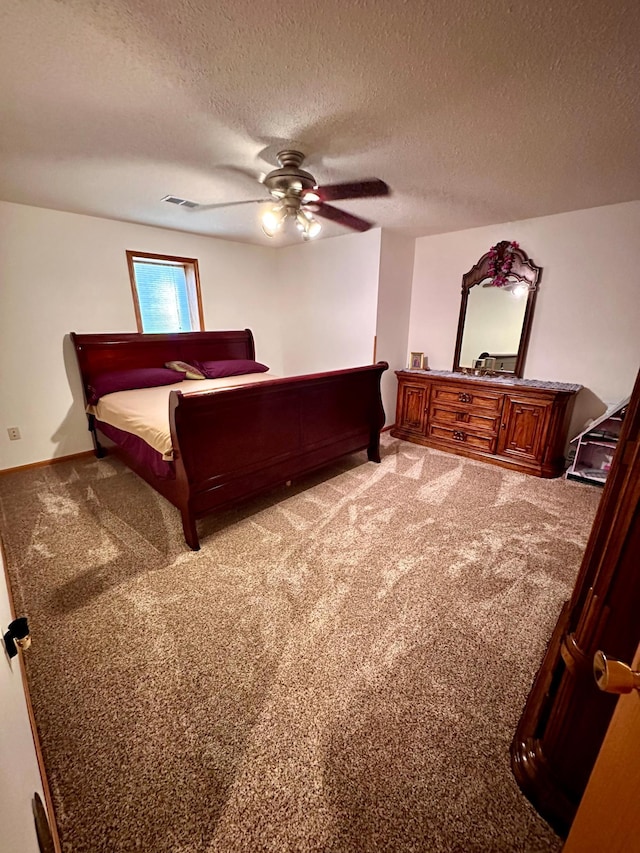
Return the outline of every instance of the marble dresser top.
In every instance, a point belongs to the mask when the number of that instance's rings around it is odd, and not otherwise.
[[[583,386],[579,384],[565,383],[532,379],[519,378],[512,376],[497,376],[477,375],[470,373],[466,374],[445,370],[420,370],[404,369],[402,373],[410,373],[421,375],[472,381],[480,381],[498,385],[521,386],[558,391],[562,391],[575,393],[581,390]]]

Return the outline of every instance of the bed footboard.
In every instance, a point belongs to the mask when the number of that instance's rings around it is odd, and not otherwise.
[[[369,460],[380,462],[379,442],[384,416],[380,392],[381,375],[389,366],[382,361],[376,365],[264,382],[208,393],[185,395],[178,391],[171,391],[169,407],[176,471],[177,505],[181,511],[185,540],[193,550],[200,548],[195,521],[216,510],[267,490],[326,465],[346,454],[366,449]]]

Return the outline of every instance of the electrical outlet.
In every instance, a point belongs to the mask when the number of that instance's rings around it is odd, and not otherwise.
[[[21,439],[20,431],[18,427],[11,427],[7,429],[7,432],[10,440],[17,440]]]

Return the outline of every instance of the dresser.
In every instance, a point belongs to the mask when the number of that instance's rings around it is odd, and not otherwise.
[[[398,384],[396,422],[390,433],[395,437],[499,465],[536,476],[548,478],[562,474],[564,469],[564,451],[569,421],[576,393],[581,389],[580,385],[523,379],[469,375],[447,371],[397,370]]]

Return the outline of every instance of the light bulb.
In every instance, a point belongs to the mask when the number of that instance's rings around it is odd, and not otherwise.
[[[282,208],[278,206],[275,206],[267,210],[262,216],[262,228],[265,234],[269,237],[273,237],[279,231],[282,226],[283,221]]]
[[[303,235],[307,233],[308,223],[307,219],[303,213],[299,210],[296,214],[296,226],[303,234]]]
[[[312,239],[318,236],[322,228],[321,224],[315,219],[311,217],[309,219],[306,231],[308,238]]]
[[[303,202],[305,203],[312,202],[316,202],[320,201],[320,196],[314,189],[304,190],[303,197]]]

